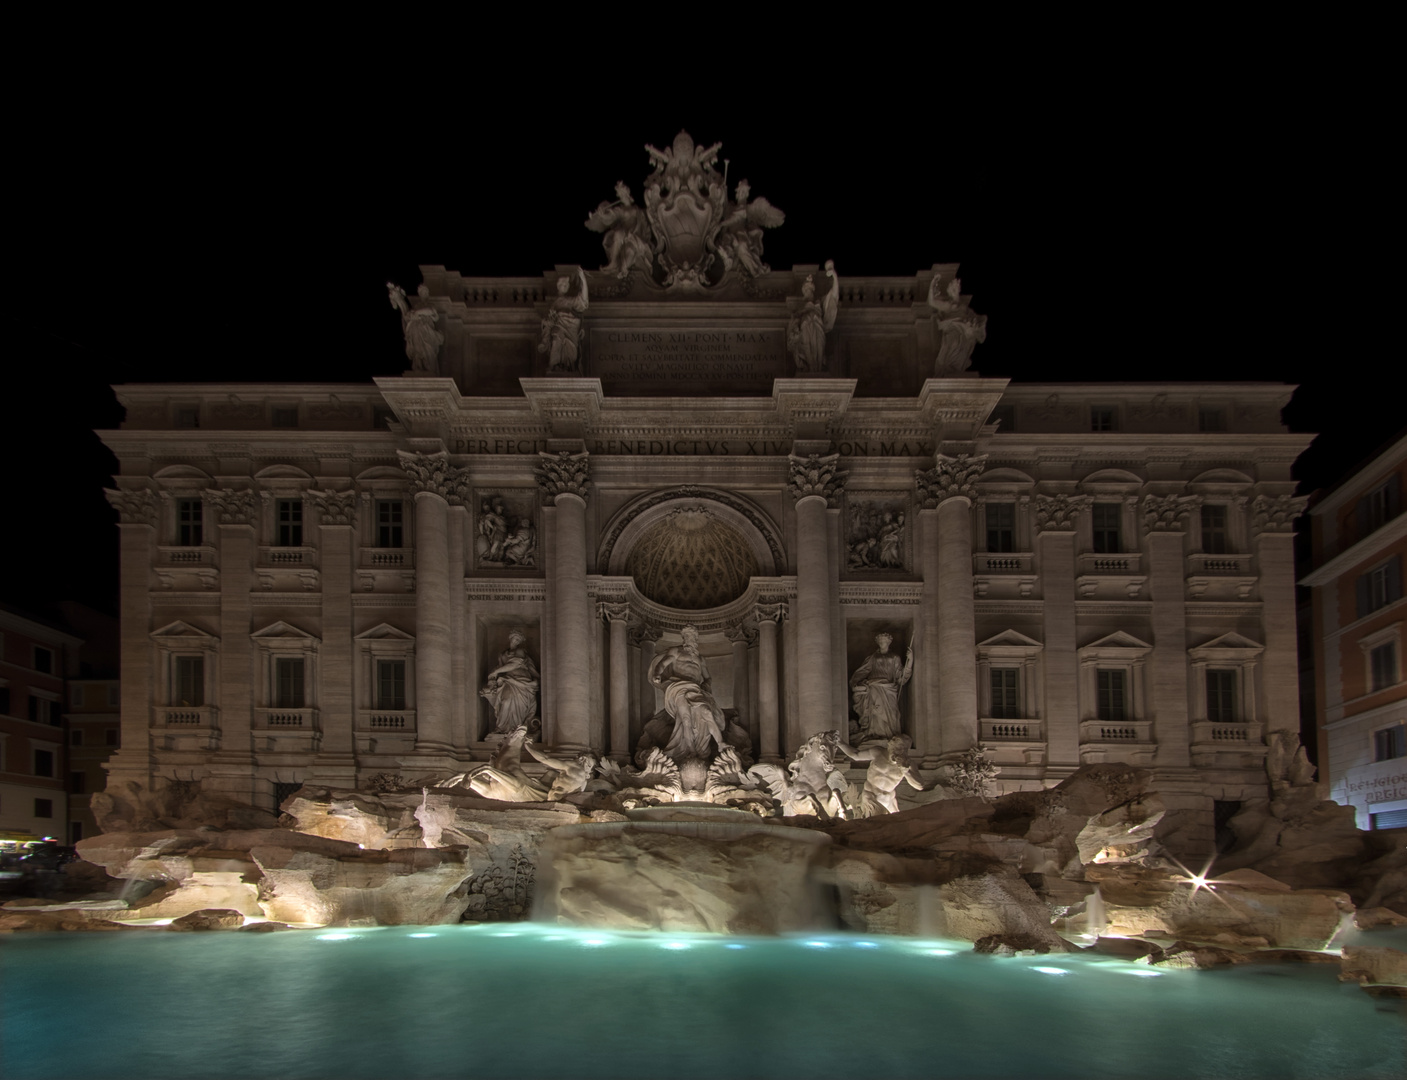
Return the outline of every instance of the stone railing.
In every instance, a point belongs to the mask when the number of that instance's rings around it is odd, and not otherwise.
[[[975,553],[973,557],[974,572],[979,574],[1010,573],[1028,574],[1032,572],[1033,553]]]
[[[1208,554],[1201,553],[1188,556],[1188,574],[1196,576],[1245,576],[1253,574],[1253,556],[1249,554]]]
[[[317,560],[317,552],[316,548],[306,546],[296,547],[270,546],[261,546],[258,550],[259,566],[275,568],[282,567],[315,567]]]
[[[1224,744],[1248,744],[1260,742],[1260,724],[1200,721],[1192,724],[1192,743],[1197,744],[1219,743]]]
[[[187,706],[158,706],[155,710],[156,726],[171,728],[213,728],[217,726],[216,722],[218,711],[214,706],[191,707]]]
[[[212,546],[190,546],[162,545],[157,547],[159,565],[180,567],[193,566],[201,566],[212,567],[217,565],[217,549]]]
[[[510,279],[464,280],[463,302],[467,305],[533,305],[546,299],[541,278],[531,279]]]
[[[414,710],[393,710],[372,709],[368,710],[359,710],[357,716],[357,730],[367,732],[383,732],[414,733],[416,724],[415,719],[416,715]]]
[[[980,731],[979,739],[983,742],[1044,742],[1042,721],[1030,720],[981,719],[979,723]]]
[[[1080,723],[1080,743],[1152,743],[1152,722],[1145,720],[1109,721],[1090,720]]]
[[[1121,576],[1142,574],[1142,554],[1135,552],[1126,553],[1084,553],[1078,556],[1077,573],[1082,576],[1097,576],[1108,575]]]
[[[311,708],[275,708],[255,708],[255,727],[259,729],[297,729],[312,730],[318,728],[318,710]]]
[[[360,551],[360,569],[387,569],[394,570],[413,568],[413,549],[407,547],[395,548],[363,547]]]

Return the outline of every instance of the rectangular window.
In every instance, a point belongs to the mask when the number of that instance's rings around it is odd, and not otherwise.
[[[70,778],[69,790],[71,794],[86,794],[86,773],[79,771],[71,771]]]
[[[116,728],[107,728],[104,733],[104,740],[107,747],[115,748],[120,747],[120,729]]]
[[[399,500],[378,500],[376,504],[377,516],[377,546],[383,548],[399,548],[403,546],[403,503]]]
[[[1198,412],[1199,426],[1200,432],[1226,432],[1226,414],[1224,409],[1219,407],[1201,407]]]
[[[33,753],[33,762],[34,770],[33,774],[37,777],[54,777],[54,751],[35,749]]]
[[[1227,554],[1230,549],[1228,541],[1228,508],[1224,505],[1211,504],[1202,506],[1201,514],[1202,550],[1208,554]]]
[[[1369,654],[1371,682],[1371,692],[1376,692],[1395,685],[1398,681],[1397,645],[1393,641],[1374,647]]]
[[[189,406],[187,407],[176,407],[174,415],[174,427],[178,429],[197,429],[199,425],[199,406]]]
[[[1102,502],[1095,502],[1092,507],[1093,535],[1093,550],[1097,553],[1116,553],[1122,550],[1121,528],[1122,518],[1122,507],[1120,503]]]
[[[53,804],[51,799],[37,798],[34,801],[34,811],[33,816],[36,818],[53,818]]]
[[[1396,517],[1400,509],[1400,486],[1398,478],[1394,476],[1388,481],[1368,493],[1359,500],[1356,509],[1359,539],[1365,537]]]
[[[296,406],[290,407],[273,407],[271,415],[273,428],[296,428],[298,424],[298,410]]]
[[[83,730],[75,728],[70,731],[70,746],[78,747],[83,745]]]
[[[1407,757],[1407,726],[1397,724],[1374,732],[1374,761],[1381,761]]]
[[[1359,576],[1356,583],[1358,617],[1363,617],[1401,598],[1401,576],[1399,559],[1395,557]]]
[[[1232,670],[1207,670],[1206,678],[1207,718],[1213,723],[1237,723],[1237,716],[1235,699],[1236,683],[1236,672]]]
[[[1097,406],[1090,409],[1090,430],[1095,432],[1112,431],[1116,430],[1116,419],[1115,408]]]
[[[83,829],[82,822],[70,822],[70,837],[69,841],[70,845],[74,845],[83,839]]]
[[[203,545],[203,501],[198,498],[183,498],[177,500],[177,545],[198,547]]]
[[[173,659],[173,680],[172,705],[190,707],[199,707],[204,705],[204,658],[200,656],[178,656]]]
[[[110,707],[116,707],[120,706],[120,688],[117,686],[109,686],[107,694],[107,702]]]
[[[1098,699],[1097,703],[1098,719],[1102,722],[1122,723],[1128,720],[1128,714],[1126,692],[1126,671],[1119,669],[1099,669],[1097,673],[1097,683]]]
[[[299,709],[304,708],[305,696],[305,658],[276,658],[275,663],[275,707]]]
[[[987,503],[985,509],[987,536],[987,552],[1015,552],[1015,506],[1011,503]]]
[[[4,686],[0,688],[0,715],[9,715],[11,703],[10,698],[10,691],[8,686]]]
[[[379,660],[376,664],[376,709],[405,710],[405,660]]]
[[[280,499],[276,501],[277,531],[276,542],[278,546],[299,547],[303,545],[303,507],[301,499]]]
[[[36,723],[53,725],[57,723],[55,703],[47,699],[38,697],[30,694],[28,704],[28,719]]]
[[[1006,669],[992,668],[990,672],[991,698],[991,718],[996,719],[1015,719],[1020,717],[1018,669]]]
[[[76,709],[83,708],[85,704],[85,688],[83,684],[79,683],[72,683],[70,686],[70,707]]]
[[[38,672],[44,674],[54,674],[54,654],[52,650],[47,648],[36,646],[34,650],[34,669]]]

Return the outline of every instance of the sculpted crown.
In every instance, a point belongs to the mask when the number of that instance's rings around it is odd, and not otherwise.
[[[397,451],[401,467],[411,479],[417,493],[424,492],[438,495],[454,505],[462,505],[468,493],[468,485],[465,471],[450,465],[447,452],[443,451],[428,454]]]
[[[204,491],[205,502],[215,508],[217,522],[222,525],[249,525],[253,523],[256,501],[254,491],[226,488],[211,488]]]
[[[535,476],[544,495],[550,500],[561,494],[575,494],[585,501],[590,483],[588,453],[582,452],[574,454],[566,451],[555,453],[540,451],[541,466],[534,469]]]
[[[974,494],[976,478],[984,471],[987,454],[974,455],[962,454],[954,456],[936,454],[933,469],[916,472],[916,486],[920,503],[924,509],[933,509],[949,498],[962,497],[971,500]]]
[[[1275,496],[1257,495],[1252,503],[1253,529],[1256,533],[1287,533],[1292,531],[1294,520],[1303,513],[1309,500],[1307,496],[1282,495]]]
[[[1090,495],[1037,495],[1035,499],[1035,509],[1034,514],[1037,531],[1074,531],[1076,527],[1076,518],[1078,514],[1089,508],[1093,501]]]
[[[793,454],[789,456],[789,491],[794,500],[798,501],[809,496],[820,496],[826,499],[828,505],[834,506],[849,472],[838,470],[839,453],[824,456],[813,454],[803,457]]]
[[[105,489],[105,495],[110,503],[119,513],[120,524],[137,524],[155,527],[158,521],[158,499],[155,493],[147,489],[127,490]]]
[[[326,491],[308,490],[307,495],[319,512],[322,525],[353,525],[355,509],[356,495],[355,491]]]
[[[1191,510],[1201,502],[1197,496],[1183,495],[1148,495],[1143,498],[1141,506],[1145,530],[1150,532],[1169,531],[1184,531]]]

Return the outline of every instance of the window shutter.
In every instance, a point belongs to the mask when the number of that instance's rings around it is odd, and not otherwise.
[[[1361,618],[1370,613],[1371,607],[1370,580],[1368,573],[1358,576],[1356,583],[1356,607],[1357,617]]]
[[[1401,586],[1401,557],[1397,556],[1390,560],[1385,566],[1386,588],[1386,599],[1389,604],[1402,596]]]

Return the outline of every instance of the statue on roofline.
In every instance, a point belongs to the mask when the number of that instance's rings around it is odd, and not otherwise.
[[[603,245],[608,257],[608,263],[600,268],[602,272],[625,278],[633,269],[650,270],[653,257],[650,231],[645,213],[633,200],[628,185],[618,181],[615,188],[617,199],[615,203],[602,202],[588,217],[585,223],[587,228],[603,234]]]
[[[941,275],[935,274],[930,286],[927,300],[938,345],[934,371],[936,376],[954,375],[968,369],[971,364],[971,355],[977,344],[985,342],[987,317],[971,311],[970,299],[961,295],[961,281],[955,277],[949,283],[945,291],[941,288]]]
[[[793,314],[787,330],[787,343],[799,373],[825,371],[825,335],[834,327],[839,303],[839,282],[832,259],[826,261],[824,274],[831,279],[831,287],[819,302],[816,297],[816,287],[813,276],[808,274],[803,284],[801,302]]]
[[[400,312],[406,355],[411,363],[411,371],[416,374],[439,375],[438,356],[445,337],[436,328],[438,313],[430,303],[428,286],[420,284],[414,304],[408,303],[404,289],[392,282],[387,281],[390,304]]]
[[[570,294],[572,279],[566,275],[560,276],[557,283],[558,297],[553,301],[547,316],[542,320],[541,335],[538,351],[548,354],[548,374],[580,372],[580,351],[581,317],[589,307],[588,287],[584,272],[578,269],[579,291],[574,295]]]

